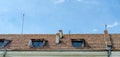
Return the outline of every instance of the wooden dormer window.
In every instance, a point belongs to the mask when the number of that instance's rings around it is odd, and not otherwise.
[[[3,48],[10,44],[11,40],[1,39],[0,40],[0,48]]]
[[[72,42],[72,46],[76,48],[83,48],[85,44],[85,40],[83,39],[72,39],[71,42]]]
[[[43,39],[31,39],[29,42],[30,47],[35,48],[42,48],[46,45],[47,41]]]

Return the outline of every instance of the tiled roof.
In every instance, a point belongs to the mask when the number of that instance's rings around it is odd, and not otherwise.
[[[108,37],[106,41],[105,39],[105,34],[64,34],[62,39],[59,40],[62,41],[58,44],[54,43],[56,42],[56,34],[1,34],[0,37],[0,39],[6,39],[11,40],[11,42],[7,47],[3,48],[1,48],[1,50],[7,48],[5,49],[12,50],[47,50],[45,51],[50,50],[56,50],[60,51],[65,50],[96,50],[100,51],[98,50],[105,51],[106,49],[106,45],[105,41],[106,42],[110,45],[112,45],[112,50],[120,50],[120,34],[110,34],[106,36]],[[48,41],[48,44],[43,48],[31,48],[28,44],[28,43],[30,39],[44,39]],[[71,43],[71,39],[84,39],[85,41],[85,46],[82,48],[74,48]]]

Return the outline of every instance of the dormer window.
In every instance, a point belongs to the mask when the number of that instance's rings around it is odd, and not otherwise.
[[[9,40],[4,39],[0,39],[0,48],[4,48],[5,47],[9,44],[10,44],[11,41]]]
[[[72,42],[72,46],[76,48],[83,48],[85,43],[84,44],[85,40],[83,39],[72,39],[71,42]]]
[[[29,42],[30,47],[35,48],[43,48],[46,44],[48,42],[43,39],[31,39]]]

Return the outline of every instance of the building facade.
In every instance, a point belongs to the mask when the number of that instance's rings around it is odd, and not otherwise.
[[[119,57],[120,49],[120,34],[109,34],[107,30],[106,31],[105,29],[103,34],[63,34],[62,30],[59,30],[59,32],[55,34],[1,34],[0,37],[0,57]]]

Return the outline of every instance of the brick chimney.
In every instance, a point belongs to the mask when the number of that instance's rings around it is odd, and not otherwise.
[[[105,42],[107,46],[112,46],[111,40],[107,29],[107,25],[105,25],[104,36]]]

